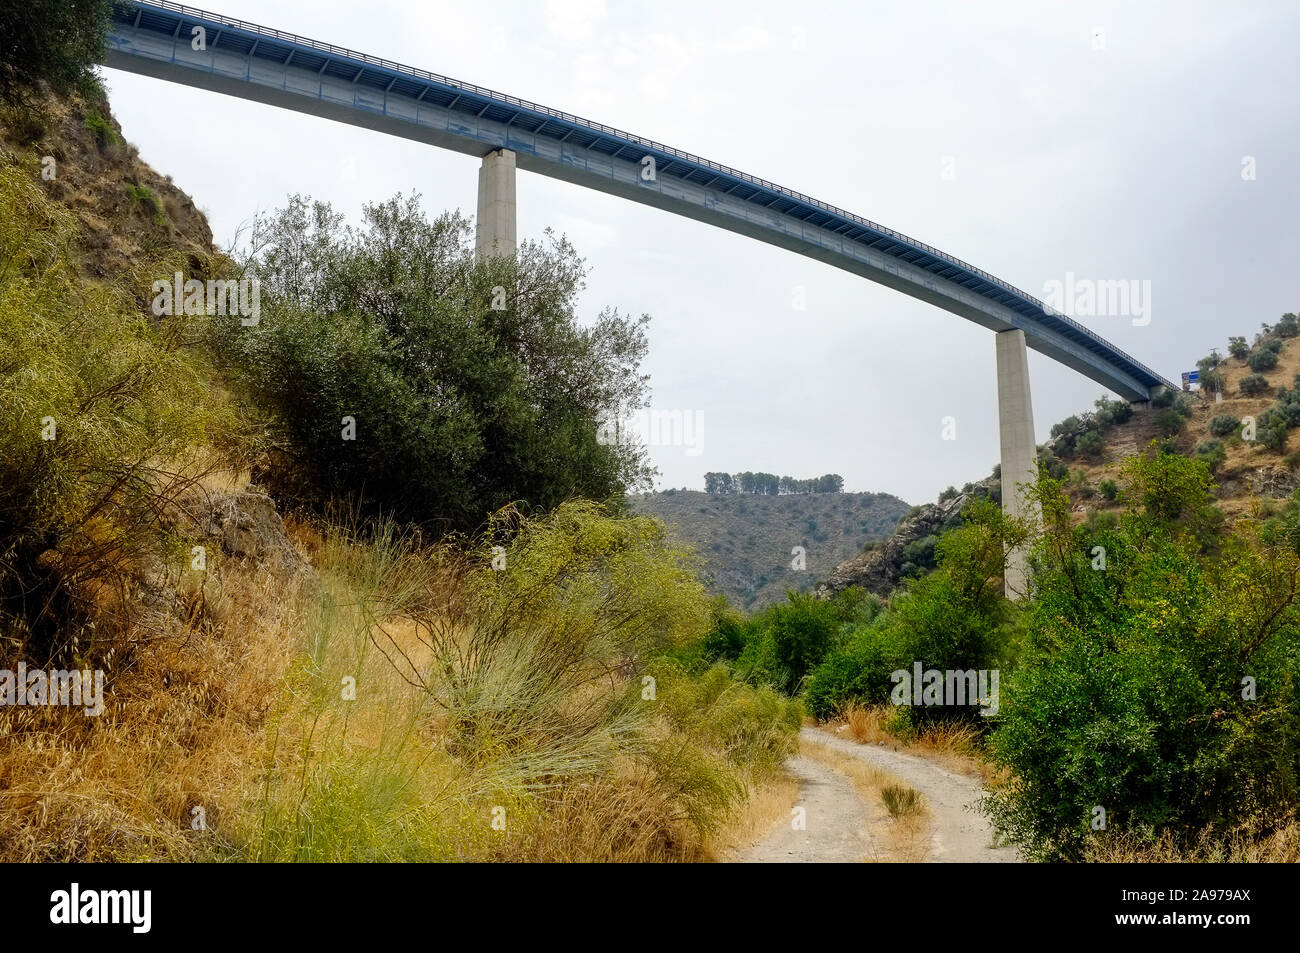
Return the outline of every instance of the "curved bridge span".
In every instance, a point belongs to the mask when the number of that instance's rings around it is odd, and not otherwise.
[[[352,124],[482,158],[477,222],[479,254],[512,254],[515,247],[515,167],[564,180],[724,228],[824,262],[928,302],[992,330],[996,335],[1004,501],[1012,512],[1021,512],[1016,484],[1033,478],[1035,450],[1025,346],[1032,347],[1133,402],[1145,402],[1170,382],[1091,331],[1003,280],[918,240],[804,194],[652,140],[498,92],[330,44],[164,0],[116,0],[105,63],[111,67]]]

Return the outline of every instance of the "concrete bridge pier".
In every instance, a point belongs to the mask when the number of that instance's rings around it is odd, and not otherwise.
[[[476,227],[476,256],[479,260],[495,255],[514,257],[516,249],[516,152],[506,149],[500,149],[484,155],[479,173]]]
[[[1025,335],[1019,328],[995,333],[1001,465],[1002,508],[1005,513],[1014,517],[1029,517],[1038,525],[1040,517],[1037,506],[1026,498],[1021,485],[1033,483],[1037,478],[1037,461]],[[1027,552],[1022,547],[1008,552],[1004,580],[1004,592],[1008,599],[1020,599],[1028,594]]]

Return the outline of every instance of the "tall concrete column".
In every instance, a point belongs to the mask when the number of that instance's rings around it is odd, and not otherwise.
[[[1001,464],[1002,507],[1006,514],[1016,517],[1029,517],[1037,524],[1040,517],[1036,506],[1026,499],[1020,484],[1033,483],[1037,477],[1037,459],[1025,338],[1023,330],[1014,329],[996,333],[996,357]],[[1004,582],[1004,592],[1008,598],[1017,599],[1027,594],[1027,567],[1026,552],[1022,549],[1012,549],[1008,554]]]
[[[478,189],[478,206],[476,222],[476,257],[480,259],[495,255],[514,256],[516,249],[516,152],[501,148],[484,156],[479,174]]]

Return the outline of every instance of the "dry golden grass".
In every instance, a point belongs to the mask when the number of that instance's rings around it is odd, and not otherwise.
[[[749,785],[747,797],[741,806],[719,829],[705,838],[704,853],[708,859],[718,861],[727,860],[758,843],[789,819],[791,808],[798,803],[800,786],[798,780],[784,770],[772,778]]]
[[[923,862],[928,858],[932,827],[932,818],[923,798],[901,779],[882,768],[826,745],[803,738],[800,752],[816,759],[835,771],[849,778],[868,809],[868,838],[874,846],[873,854],[866,859],[872,862]],[[912,813],[892,816],[885,803],[884,791],[889,788],[913,791],[919,799],[919,807]]]
[[[1091,841],[1085,853],[1087,863],[1300,863],[1300,823],[1293,822],[1273,834],[1258,838],[1243,833],[1222,839],[1203,834],[1192,847],[1178,847],[1167,834],[1153,844],[1120,834],[1108,834]]]
[[[986,786],[995,787],[1004,781],[1004,774],[980,755],[977,732],[971,725],[956,723],[942,724],[924,727],[915,737],[901,737],[888,729],[893,709],[887,705],[867,706],[851,702],[842,711],[839,717],[828,721],[819,727],[842,737],[846,736],[864,744],[879,744],[908,753],[932,758],[951,770],[981,779]]]
[[[104,713],[95,719],[74,708],[8,708],[0,717],[0,857],[4,861],[185,859],[204,853],[199,834],[191,828],[200,807],[210,828],[243,799],[262,743],[260,727],[279,689],[278,679],[288,665],[298,621],[292,581],[274,578],[254,567],[228,566],[207,588],[220,591],[226,617],[219,625],[203,616],[184,626],[172,619],[172,631],[128,633],[129,652],[107,673]]]

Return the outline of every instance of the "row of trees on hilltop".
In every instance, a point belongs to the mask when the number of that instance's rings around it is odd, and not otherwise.
[[[829,474],[807,479],[798,479],[787,476],[778,476],[770,473],[745,471],[734,475],[726,472],[710,472],[705,474],[705,492],[716,495],[746,494],[773,495],[828,493],[838,493],[843,491],[843,478],[837,474]]]

